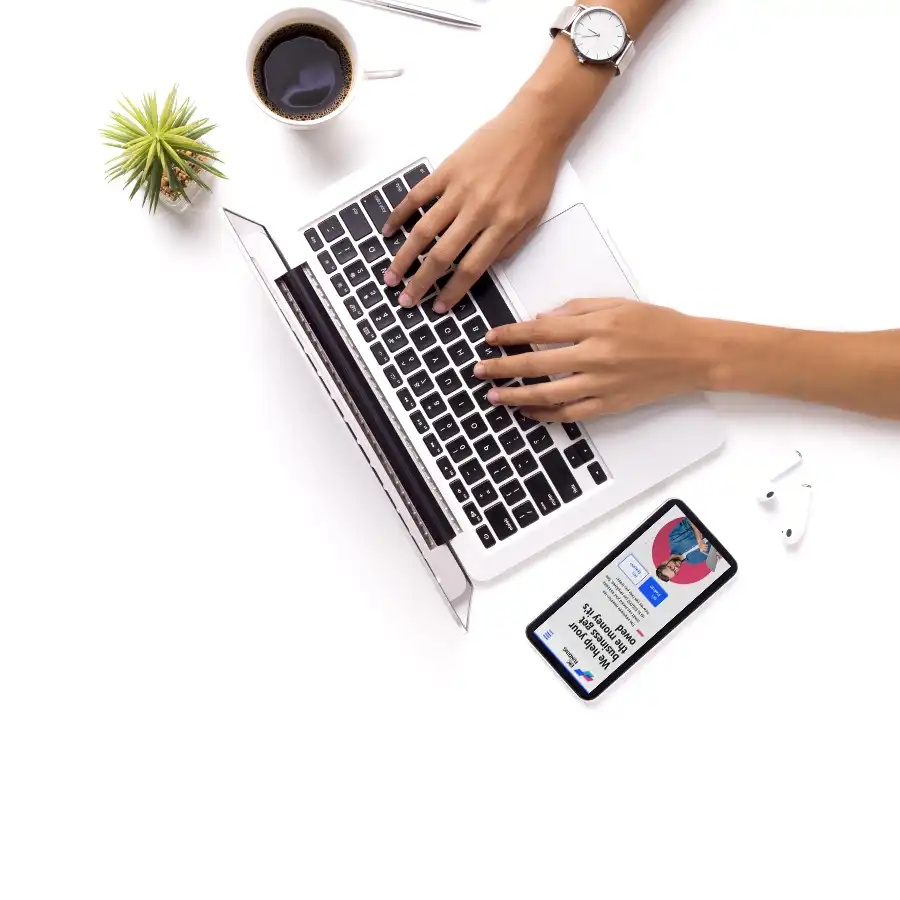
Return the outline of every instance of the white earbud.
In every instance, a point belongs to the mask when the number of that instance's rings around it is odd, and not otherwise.
[[[811,484],[802,484],[793,497],[782,528],[782,537],[785,544],[789,546],[795,545],[803,539],[807,528],[811,509],[812,491]]]
[[[777,490],[774,483],[799,465],[803,459],[802,453],[798,450],[792,453],[790,460],[786,462],[776,475],[772,476],[762,490],[758,492],[757,497],[758,501],[762,503],[770,503],[774,501],[777,495]]]

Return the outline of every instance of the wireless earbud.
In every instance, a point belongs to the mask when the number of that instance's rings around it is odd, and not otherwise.
[[[799,488],[786,515],[785,524],[782,530],[782,538],[786,545],[791,546],[800,542],[804,537],[809,519],[812,495],[811,484],[802,484]]]
[[[786,475],[801,463],[803,459],[802,453],[797,449],[792,454],[790,459],[769,481],[765,486],[757,495],[758,501],[762,503],[770,503],[774,501],[777,495],[777,491],[774,482]]]

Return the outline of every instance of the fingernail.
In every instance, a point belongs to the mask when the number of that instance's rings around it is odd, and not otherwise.
[[[443,314],[447,312],[447,308],[443,302],[436,302],[433,304],[433,308],[436,313]]]
[[[490,343],[491,342],[495,339],[495,334],[493,330],[491,330],[485,335],[485,340]]]
[[[386,225],[383,229],[382,233],[384,237],[391,237],[395,233],[396,229]]]
[[[384,276],[384,280],[385,284],[389,287],[396,287],[400,281],[400,277],[392,270],[388,270]]]
[[[495,389],[491,389],[487,394],[487,398],[489,402],[496,405],[500,403],[499,395],[499,391]]]
[[[409,308],[413,306],[414,302],[412,298],[408,293],[404,291],[400,296],[398,300],[400,306],[405,308]]]
[[[480,378],[484,378],[486,374],[484,365],[481,363],[477,363],[474,368],[473,371],[474,376]]]

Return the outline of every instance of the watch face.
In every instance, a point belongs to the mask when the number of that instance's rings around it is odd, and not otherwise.
[[[626,29],[623,20],[612,11],[601,8],[587,10],[577,18],[571,30],[573,43],[578,51],[590,61],[600,62],[613,59],[619,55],[627,43]]]

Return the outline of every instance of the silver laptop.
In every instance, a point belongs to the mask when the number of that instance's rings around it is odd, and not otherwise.
[[[538,424],[513,409],[492,407],[485,397],[490,386],[471,376],[475,362],[499,351],[484,344],[488,328],[530,317],[576,296],[637,296],[631,277],[592,213],[576,174],[568,164],[563,168],[552,201],[535,235],[513,260],[495,266],[449,314],[437,315],[432,308],[434,292],[417,308],[404,310],[397,303],[402,287],[388,288],[382,281],[389,262],[418,217],[405,224],[405,232],[386,242],[380,231],[390,211],[432,168],[428,160],[419,158],[379,178],[369,174],[345,180],[300,227],[274,232],[248,215],[225,209],[224,216],[238,243],[382,485],[440,591],[463,627],[468,627],[473,583],[497,576],[716,449],[724,439],[719,422],[702,395],[683,398],[579,425]]]

